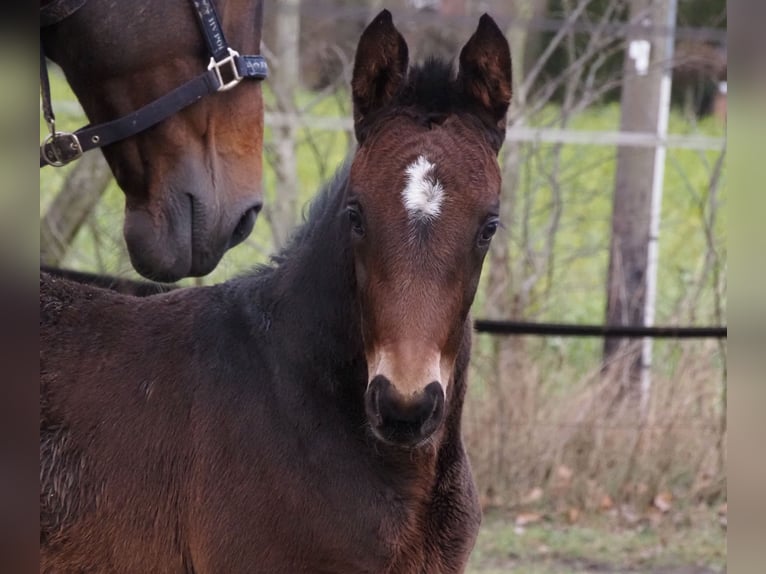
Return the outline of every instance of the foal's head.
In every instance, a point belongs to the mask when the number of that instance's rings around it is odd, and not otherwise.
[[[393,24],[390,13],[384,10],[364,31],[357,50],[352,83],[355,129],[359,146],[351,168],[347,200],[349,231],[352,239],[364,345],[368,368],[368,385],[365,398],[368,421],[375,435],[385,442],[409,447],[421,444],[440,429],[450,399],[457,356],[489,243],[497,228],[501,180],[497,157],[505,132],[505,118],[511,95],[511,62],[508,44],[495,22],[488,15],[482,16],[477,30],[462,49],[456,74],[445,63],[433,62],[408,70],[408,46]]]

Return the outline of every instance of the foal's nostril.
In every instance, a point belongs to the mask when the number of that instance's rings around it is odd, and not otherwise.
[[[444,395],[441,385],[437,382],[432,382],[421,392],[414,396],[403,397],[384,376],[376,376],[370,383],[365,399],[365,403],[368,419],[375,433],[388,442],[409,446],[417,444],[428,438],[437,428],[443,417],[444,403]]]
[[[263,205],[259,203],[247,210],[242,216],[235,227],[230,237],[228,245],[229,248],[239,244],[247,238],[251,232],[254,226],[256,218],[262,206]]]
[[[375,426],[380,425],[382,421],[380,411],[380,396],[381,386],[376,384],[371,386],[368,392],[366,403],[366,408],[369,420]],[[385,384],[389,384],[386,380]]]

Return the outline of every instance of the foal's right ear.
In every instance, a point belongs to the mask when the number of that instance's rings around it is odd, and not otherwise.
[[[362,34],[356,52],[352,81],[352,94],[355,133],[358,143],[363,141],[365,122],[369,116],[391,102],[405,78],[408,65],[408,48],[405,40],[393,24],[391,12],[383,10],[367,27]]]

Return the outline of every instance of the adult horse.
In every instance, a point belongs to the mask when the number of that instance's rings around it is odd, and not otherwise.
[[[448,64],[434,61],[408,69],[407,45],[385,10],[362,33],[355,60],[352,87],[357,152],[315,201],[306,222],[272,265],[218,286],[181,289],[147,298],[131,297],[49,276],[41,276],[41,555],[43,571],[214,572],[450,573],[463,571],[480,526],[480,510],[460,431],[471,337],[470,309],[487,249],[496,229],[501,180],[497,160],[511,94],[511,62],[507,41],[487,14],[460,53],[457,75]]]
[[[262,22],[262,0],[191,0],[112,2],[101,0],[53,0],[41,3],[41,73],[45,114],[52,132],[41,149],[41,165],[60,165],[78,157],[82,150],[100,146],[126,199],[124,234],[133,267],[146,277],[165,282],[212,272],[226,250],[244,240],[250,233],[262,204],[263,105],[260,82],[267,74],[266,63],[259,54]],[[57,132],[48,96],[44,55],[59,64],[91,123],[73,134]]]

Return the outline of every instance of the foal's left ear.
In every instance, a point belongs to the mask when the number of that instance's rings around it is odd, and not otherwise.
[[[364,127],[369,116],[392,101],[405,78],[408,65],[408,48],[406,42],[393,23],[391,13],[384,9],[367,27],[362,34],[356,52],[352,81],[352,94],[355,130],[357,140],[360,144],[364,138]]]
[[[495,151],[499,151],[505,136],[506,116],[512,94],[512,68],[510,50],[507,40],[493,19],[485,13],[480,19],[478,28],[460,52],[457,84],[466,102],[485,122],[491,130],[490,139]]]

